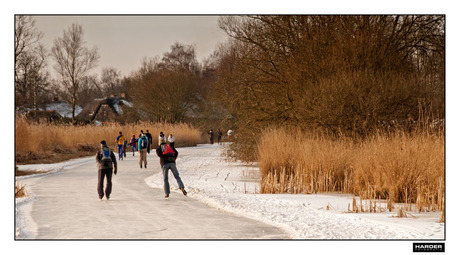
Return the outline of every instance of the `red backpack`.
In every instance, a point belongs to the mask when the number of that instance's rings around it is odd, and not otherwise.
[[[168,156],[174,156],[174,152],[172,148],[171,148],[169,144],[165,144],[161,145],[161,148],[163,155]]]

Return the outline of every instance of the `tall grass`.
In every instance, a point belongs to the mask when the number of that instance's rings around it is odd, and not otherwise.
[[[138,138],[141,129],[144,131],[149,130],[153,138],[153,147],[157,147],[159,134],[161,130],[167,137],[171,132],[176,138],[175,147],[186,146],[193,146],[203,141],[201,132],[197,129],[190,125],[181,123],[177,124],[161,123],[143,122],[123,125],[117,124],[111,124],[102,126],[88,125],[78,125],[64,124],[58,125],[43,123],[37,123],[29,122],[22,118],[16,118],[15,135],[16,154],[51,152],[58,152],[64,150],[72,151],[78,149],[82,150],[86,149],[99,148],[101,140],[106,140],[109,147],[116,148],[116,138],[121,130],[125,138],[129,139],[134,135]]]
[[[262,174],[261,187],[261,193],[301,193],[334,192],[352,193],[366,199],[389,199],[393,202],[410,203],[416,203],[419,210],[443,210],[444,198],[444,136],[442,132],[434,133],[418,131],[409,134],[404,132],[396,132],[389,134],[378,134],[361,141],[356,141],[346,138],[332,138],[326,135],[305,134],[302,130],[270,129],[263,134],[258,148],[260,169]]]

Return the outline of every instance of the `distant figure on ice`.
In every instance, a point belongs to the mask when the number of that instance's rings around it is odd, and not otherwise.
[[[100,202],[104,196],[104,178],[107,178],[107,182],[105,192],[106,199],[109,200],[112,189],[112,171],[116,176],[117,172],[117,163],[116,158],[114,154],[108,147],[104,139],[101,143],[101,150],[97,152],[96,156],[96,160],[98,168],[98,181],[97,190],[99,197]]]
[[[217,132],[218,140],[218,144],[222,144],[222,136],[223,134],[221,130],[219,128]]]
[[[174,148],[175,146],[175,138],[171,133],[168,138],[168,143],[169,141],[170,146]]]
[[[135,156],[135,152],[137,149],[137,138],[136,140],[134,133],[130,141],[130,145],[132,148],[133,156]]]
[[[170,168],[178,184],[179,188],[186,197],[187,193],[185,190],[184,185],[180,177],[175,163],[178,153],[176,149],[167,144],[163,136],[159,141],[160,144],[156,150],[158,157],[160,157],[160,164],[162,168],[164,179],[164,185],[165,199],[169,199],[170,189],[169,182],[168,178],[169,170]]]
[[[160,134],[158,138],[158,145],[162,144],[161,143],[162,138],[164,141],[165,139],[165,137],[163,132],[160,132]]]
[[[147,150],[149,143],[147,138],[145,134],[142,134],[141,138],[139,139],[138,140],[139,159],[139,164],[141,169],[142,167],[143,163],[144,165],[144,167],[147,168]]]
[[[210,137],[210,143],[213,144],[214,140],[214,133],[212,129],[208,132],[208,133]]]
[[[147,151],[148,155],[150,153],[150,149],[152,142],[153,141],[152,136],[149,132],[149,130],[146,130],[146,136],[149,142],[148,149],[147,147]]]
[[[123,154],[126,159],[126,150],[127,142],[128,142],[126,138],[123,143]]]
[[[228,142],[231,142],[234,132],[233,130],[229,129],[227,133],[228,138]]]
[[[117,144],[118,148],[118,150],[119,160],[123,160],[123,147],[125,138],[124,137],[121,131],[120,130],[119,135],[116,139]]]

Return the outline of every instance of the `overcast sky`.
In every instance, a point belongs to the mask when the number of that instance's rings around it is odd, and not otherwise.
[[[200,62],[211,54],[218,44],[227,40],[227,36],[218,26],[218,16],[163,16],[153,15],[131,16],[122,15],[114,16],[45,16],[34,16],[37,28],[45,34],[41,42],[50,50],[53,45],[54,39],[63,35],[63,31],[68,29],[74,22],[83,26],[84,39],[88,48],[97,47],[100,55],[99,63],[93,72],[100,76],[102,68],[109,67],[114,67],[126,76],[139,68],[144,57],[153,57],[158,56],[162,57],[164,53],[170,51],[170,46],[176,42],[195,46],[198,61]],[[54,65],[50,57],[49,66]]]

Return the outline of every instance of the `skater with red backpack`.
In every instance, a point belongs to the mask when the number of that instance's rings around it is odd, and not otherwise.
[[[186,197],[187,193],[185,190],[184,185],[179,175],[175,162],[177,158],[178,154],[177,150],[173,147],[166,143],[165,137],[159,137],[159,144],[160,144],[156,150],[158,157],[160,157],[160,164],[162,168],[163,172],[164,180],[164,185],[165,199],[169,199],[170,189],[169,182],[168,178],[169,170],[170,168],[179,186],[179,188]]]

